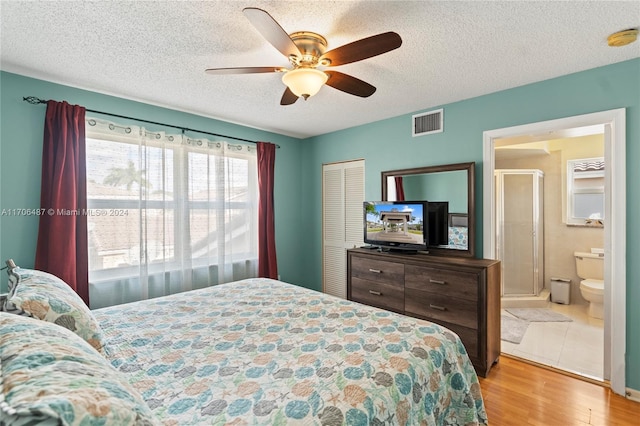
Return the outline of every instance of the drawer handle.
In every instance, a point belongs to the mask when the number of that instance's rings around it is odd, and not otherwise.
[[[381,292],[372,290],[369,290],[369,293],[375,295],[380,296],[382,295]]]
[[[446,281],[439,280],[435,280],[431,279],[428,281],[433,284],[444,285],[446,285]]]
[[[381,270],[375,269],[370,268],[369,271],[370,272],[379,274],[383,272]]]
[[[442,311],[446,311],[447,310],[446,307],[436,305],[432,304],[429,304],[430,308],[435,309]]]

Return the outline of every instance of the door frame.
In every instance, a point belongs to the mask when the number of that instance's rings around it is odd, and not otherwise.
[[[610,386],[614,393],[625,396],[626,306],[626,108],[611,110],[557,119],[491,130],[483,132],[483,252],[486,258],[495,252],[495,192],[493,182],[495,163],[494,151],[496,139],[547,134],[575,128],[600,125],[604,125],[605,153],[605,161],[607,165],[605,169],[605,214],[607,221],[605,228],[605,271],[604,336],[604,368],[605,378],[609,378]],[[616,209],[611,209],[614,204]]]

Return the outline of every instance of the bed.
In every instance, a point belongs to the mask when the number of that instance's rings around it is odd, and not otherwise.
[[[448,218],[448,248],[462,250],[468,250],[468,215],[464,213],[449,213]]]
[[[198,424],[387,425],[487,425],[487,419],[478,379],[459,338],[452,332],[435,324],[348,301],[279,281],[267,279],[248,279],[184,293],[91,311],[96,333],[79,333],[77,324],[74,340],[80,340],[107,364],[106,368],[120,380],[119,385],[133,396],[127,399],[139,420],[135,424],[194,425]],[[3,314],[1,328],[16,339],[24,338],[26,325],[18,324],[21,333],[15,333],[16,324],[7,324],[8,314]],[[25,306],[15,285],[8,298],[21,306],[8,304],[11,309],[24,312]],[[45,321],[21,317],[30,327],[44,326]],[[4,394],[0,408],[12,407],[12,398]],[[7,339],[0,337],[0,356],[5,357]],[[74,334],[50,321],[46,327],[56,327],[56,332]]]

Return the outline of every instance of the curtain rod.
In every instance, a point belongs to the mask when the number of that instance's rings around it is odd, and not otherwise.
[[[190,131],[208,135],[226,138],[256,144],[257,141],[250,140],[226,135],[188,128],[142,119],[95,110],[85,108],[87,112],[97,113],[120,118],[133,120],[146,123],[169,127],[186,131]],[[49,101],[47,101],[34,96],[23,97],[23,100],[33,105],[41,104],[45,104]],[[276,148],[280,148],[280,146],[276,144]]]

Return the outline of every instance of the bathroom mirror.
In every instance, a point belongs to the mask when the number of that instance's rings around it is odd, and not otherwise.
[[[449,245],[429,246],[429,252],[436,255],[473,257],[475,253],[475,197],[474,188],[475,162],[470,162],[406,169],[385,171],[381,173],[382,181],[382,200],[393,201],[403,200],[414,201],[422,200],[433,201],[447,201],[449,205]]]

